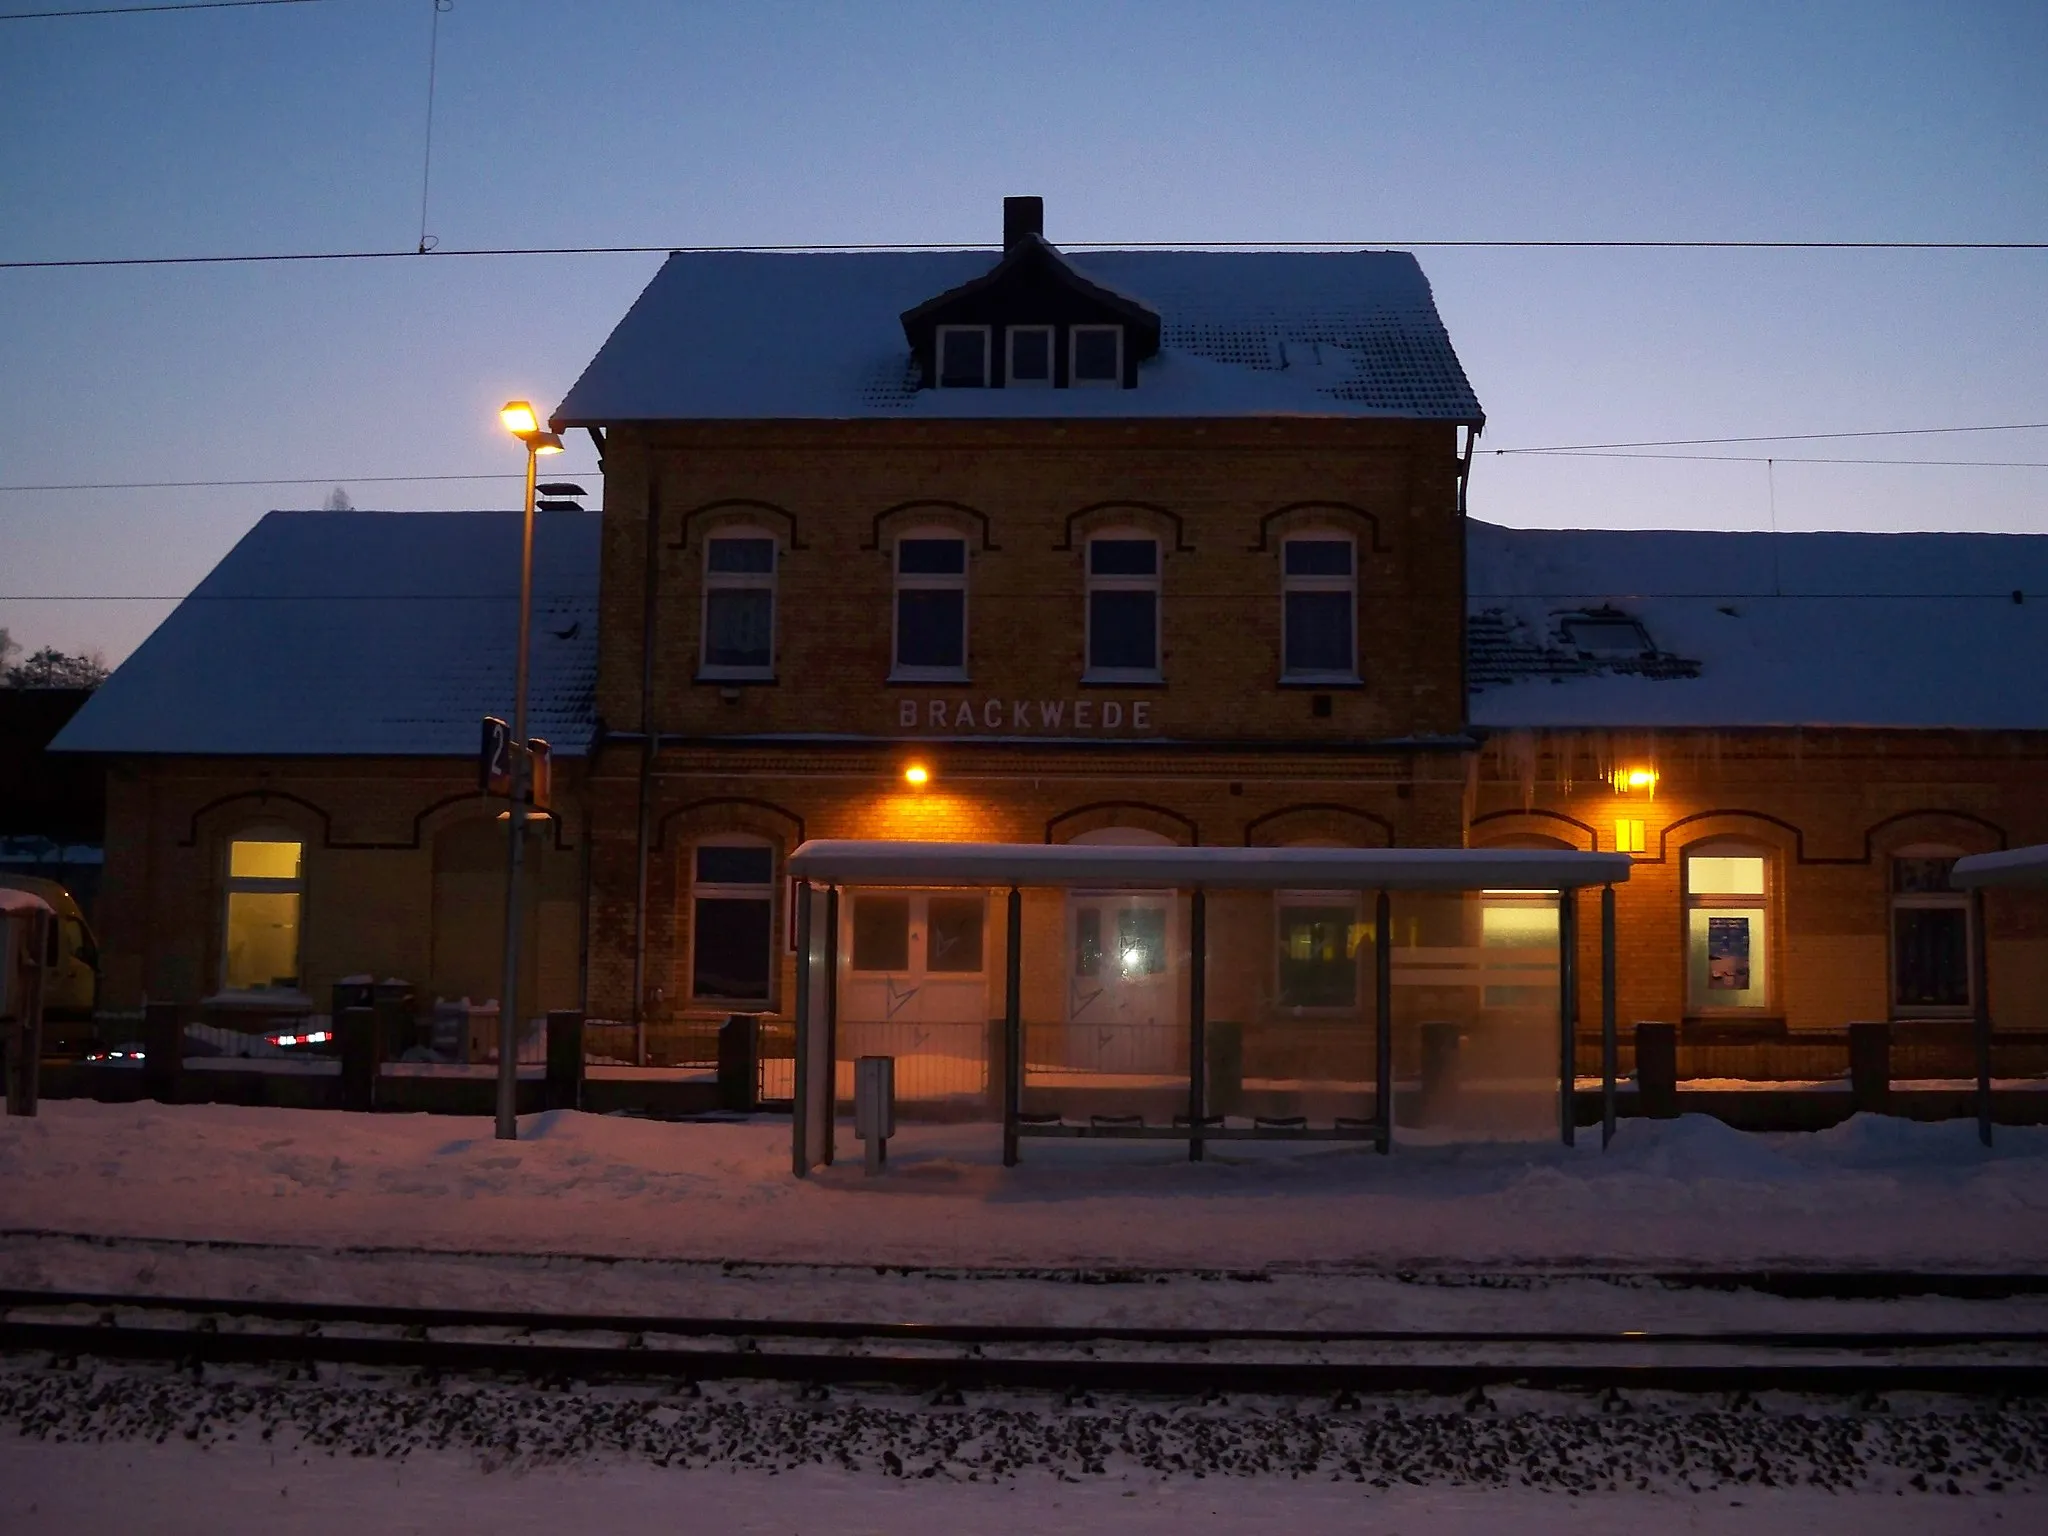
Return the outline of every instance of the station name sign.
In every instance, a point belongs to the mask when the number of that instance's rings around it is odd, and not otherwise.
[[[1038,735],[1059,736],[1144,733],[1152,730],[1153,699],[1082,698],[1053,700],[906,698],[897,701],[897,724],[903,730],[1004,736]]]

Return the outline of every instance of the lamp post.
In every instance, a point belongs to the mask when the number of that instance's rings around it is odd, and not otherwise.
[[[501,419],[507,430],[524,442],[527,452],[521,550],[521,567],[510,766],[511,770],[505,921],[503,984],[501,988],[495,1138],[516,1141],[518,980],[520,971],[522,864],[530,770],[526,740],[537,457],[564,451],[559,435],[544,428],[530,403],[512,400],[501,409]]]

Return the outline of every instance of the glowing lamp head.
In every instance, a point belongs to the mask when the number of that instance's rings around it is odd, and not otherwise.
[[[510,401],[500,410],[501,420],[509,434],[523,438],[531,437],[541,431],[537,415],[530,403],[523,401]]]
[[[921,788],[928,784],[930,777],[929,769],[922,763],[912,763],[905,768],[903,775],[904,781],[913,788]]]
[[[1625,769],[1617,769],[1614,776],[1615,789],[1622,793],[1648,792],[1654,790],[1659,778],[1657,771],[1649,767],[1634,767]]]

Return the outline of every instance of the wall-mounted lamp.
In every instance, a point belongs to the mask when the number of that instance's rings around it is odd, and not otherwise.
[[[930,780],[930,771],[923,763],[913,762],[904,769],[903,777],[905,782],[913,788],[923,788]]]
[[[1611,781],[1617,794],[1653,793],[1659,778],[1655,768],[1639,766],[1627,768],[1616,768]]]

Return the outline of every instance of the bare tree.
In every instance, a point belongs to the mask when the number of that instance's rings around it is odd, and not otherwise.
[[[104,682],[109,674],[102,653],[71,654],[46,646],[31,654],[22,662],[4,667],[5,686],[24,689],[62,688],[67,689],[92,689]],[[0,656],[15,646],[0,647]]]
[[[322,510],[337,512],[353,510],[353,504],[344,487],[334,486],[328,495]]]

